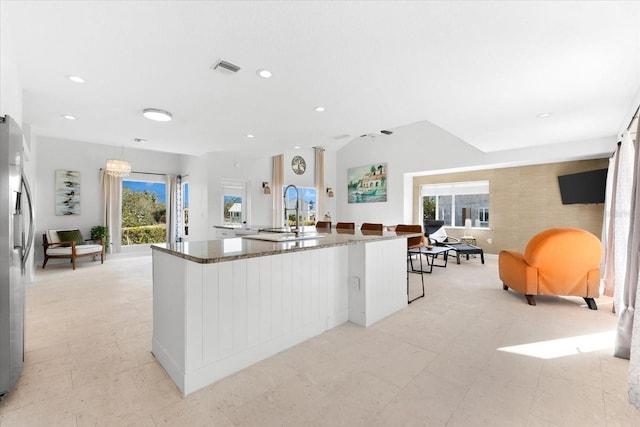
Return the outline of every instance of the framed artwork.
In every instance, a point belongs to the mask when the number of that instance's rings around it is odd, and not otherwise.
[[[55,205],[56,215],[80,215],[80,172],[74,171],[56,170],[55,189]]]
[[[348,203],[387,202],[387,163],[379,163],[358,167],[348,169],[348,175],[347,179],[348,183]]]

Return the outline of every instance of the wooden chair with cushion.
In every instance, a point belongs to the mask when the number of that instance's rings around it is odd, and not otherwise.
[[[70,259],[75,271],[77,258],[90,256],[94,257],[100,255],[102,264],[104,261],[104,242],[103,238],[85,240],[78,229],[57,230],[51,229],[46,232],[43,236],[44,262],[42,268],[44,268],[50,258],[55,258]],[[87,242],[92,242],[95,244],[87,244]]]
[[[597,237],[587,231],[575,228],[552,228],[537,234],[528,242],[524,253],[503,250],[499,254],[499,276],[505,290],[511,288],[525,295],[529,305],[536,305],[534,295],[576,296],[583,298],[590,309],[597,310],[595,298],[599,297],[600,279],[600,264],[603,251],[601,242]]]
[[[395,231],[399,233],[406,232],[411,232],[420,233],[420,236],[410,237],[407,238],[407,260],[411,267],[408,266],[407,271],[421,274],[422,290],[422,294],[412,299],[409,298],[409,277],[407,274],[407,291],[408,303],[410,303],[425,296],[424,279],[422,259],[420,249],[425,247],[425,240],[423,234],[422,226],[418,224],[415,225],[399,224],[395,227]],[[414,254],[418,256],[420,263],[420,270],[413,270],[412,257]]]

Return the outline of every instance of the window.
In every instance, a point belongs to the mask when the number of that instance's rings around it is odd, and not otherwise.
[[[317,195],[316,188],[304,187],[298,187],[298,191],[299,225],[315,225],[316,221]],[[290,187],[285,197],[285,214],[287,219],[286,223],[290,225],[295,225],[296,190]]]
[[[477,218],[480,223],[481,228],[482,227],[488,227],[489,219],[489,211],[487,207],[482,207],[478,208],[478,218]]]
[[[247,214],[249,201],[247,197],[247,183],[243,181],[224,180],[223,183],[223,219],[224,226],[237,227],[241,227],[248,222]]]
[[[183,216],[184,236],[188,236],[189,232],[188,228],[189,222],[189,185],[187,181],[182,184],[182,202]]]
[[[446,226],[465,227],[465,219],[471,219],[473,228],[489,228],[489,181],[474,181],[466,182],[421,185],[420,193],[422,197],[422,212],[424,220],[430,219],[443,220]]]
[[[121,245],[130,245],[166,242],[166,184],[162,182],[127,180],[122,180],[122,232]]]

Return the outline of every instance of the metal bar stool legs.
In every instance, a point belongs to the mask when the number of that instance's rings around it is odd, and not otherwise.
[[[407,268],[407,292],[408,304],[416,300],[425,296],[424,279],[424,274],[423,270],[422,257],[420,251],[416,253],[420,261],[420,270],[422,289],[422,294],[410,300],[409,291],[409,273],[411,272],[418,273],[418,271],[413,269],[412,258],[412,252],[407,250],[407,258],[409,262],[410,268]]]

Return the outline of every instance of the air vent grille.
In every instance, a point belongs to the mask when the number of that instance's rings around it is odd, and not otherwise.
[[[236,73],[242,68],[237,65],[231,63],[227,61],[221,60],[213,66],[213,69],[216,70],[220,68],[229,71],[233,73]]]

